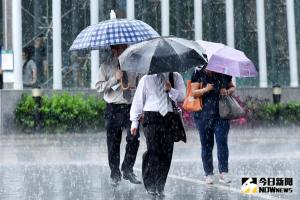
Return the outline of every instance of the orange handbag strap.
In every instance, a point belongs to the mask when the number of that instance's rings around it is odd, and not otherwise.
[[[187,85],[186,98],[190,96],[191,94],[191,80],[187,80]]]

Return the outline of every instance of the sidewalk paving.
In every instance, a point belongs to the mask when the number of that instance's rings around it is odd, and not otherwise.
[[[144,185],[133,185],[123,179],[118,188],[112,188],[109,184],[109,171],[107,160],[105,133],[97,134],[40,135],[0,135],[0,200],[18,200],[22,199],[39,200],[90,200],[119,199],[124,200],[139,199],[153,199],[145,193]],[[231,200],[248,199],[299,199],[300,193],[300,130],[296,127],[280,128],[232,129],[229,136],[229,145],[230,155],[229,164],[232,183],[228,185],[219,183],[217,179],[216,145],[214,150],[215,182],[212,186],[207,186],[204,181],[199,138],[196,130],[188,130],[188,143],[176,143],[171,167],[165,190],[166,199],[178,200],[209,199]],[[260,193],[247,195],[241,193],[241,177],[292,177],[294,192],[290,193],[264,194]],[[145,148],[144,136],[142,134],[140,147],[135,167],[136,174],[141,178],[141,158]],[[124,154],[125,137],[122,141],[122,155]]]

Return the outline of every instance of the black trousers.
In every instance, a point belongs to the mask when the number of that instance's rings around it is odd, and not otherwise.
[[[128,173],[133,172],[133,168],[136,158],[139,146],[139,131],[136,136],[131,136],[130,129],[131,123],[129,114],[131,105],[123,104],[107,104],[105,111],[104,116],[106,122],[107,136],[108,158],[109,164],[111,171],[111,178],[121,178],[121,173],[119,168],[120,164],[120,146],[122,137],[122,133],[125,128],[127,132],[126,142],[127,142],[126,146],[126,150],[124,158],[121,169],[124,173]]]
[[[144,128],[144,133],[146,138],[147,150],[143,155],[142,168],[142,173],[144,185],[147,190],[162,192],[164,189],[170,167],[172,158],[174,143],[174,138],[171,129],[168,127],[169,115],[168,113],[164,118],[157,112],[144,112],[144,120],[143,124]]]

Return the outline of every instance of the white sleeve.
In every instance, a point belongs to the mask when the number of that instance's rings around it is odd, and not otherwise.
[[[134,96],[133,99],[130,112],[130,120],[132,121],[131,128],[137,128],[138,126],[138,124],[143,112],[143,109],[145,101],[145,94],[144,87],[145,77],[147,76],[144,76],[139,82]]]
[[[182,76],[179,73],[175,72],[173,73],[174,77],[174,88],[171,88],[170,92],[169,90],[169,96],[173,101],[178,102],[183,102],[185,95],[186,90]]]
[[[116,76],[108,77],[107,75],[107,71],[106,73],[105,67],[109,67],[110,66],[102,65],[101,65],[98,76],[98,79],[96,84],[96,88],[98,92],[103,92],[107,90],[112,88],[115,85],[119,83],[115,77]]]

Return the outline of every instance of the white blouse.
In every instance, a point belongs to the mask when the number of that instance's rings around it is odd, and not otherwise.
[[[136,90],[133,100],[130,112],[130,119],[132,122],[131,128],[137,128],[139,119],[142,115],[143,111],[152,111],[159,112],[159,101],[160,99],[158,95],[160,94],[159,91],[160,88],[158,87],[157,82],[159,81],[159,77],[155,74],[153,75],[145,75],[140,81]],[[174,81],[174,87],[168,93],[169,97],[176,102],[183,102],[185,95],[185,87],[184,82],[182,77],[179,73],[175,72],[173,73]],[[170,101],[168,101],[168,111],[171,112],[173,111],[172,105]]]

